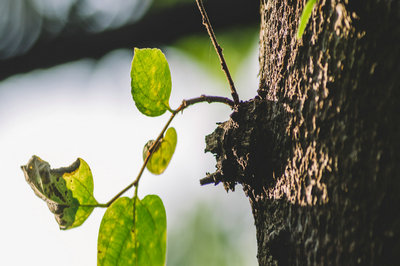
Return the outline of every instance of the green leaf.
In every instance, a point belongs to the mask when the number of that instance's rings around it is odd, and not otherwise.
[[[117,200],[109,207],[105,213],[100,226],[98,241],[98,265],[140,265],[157,266],[165,265],[166,253],[166,213],[161,199],[155,195],[148,195],[142,200],[136,199],[135,224],[133,221],[133,207],[135,199],[124,197]]]
[[[171,126],[166,132],[164,137],[160,141],[155,151],[151,156],[147,164],[147,169],[152,173],[158,175],[164,172],[168,165],[174,153],[176,147],[177,141],[177,134],[175,129]],[[150,148],[154,142],[154,140],[150,140],[145,144],[143,151],[143,160],[147,157],[148,152]]]
[[[84,159],[78,158],[71,166],[57,169],[50,169],[50,164],[36,156],[32,156],[27,165],[21,167],[25,175],[26,180],[29,184],[37,196],[46,202],[50,210],[54,215],[61,229],[68,229],[76,227],[82,224],[92,212],[93,207],[81,206],[82,205],[94,205],[98,204],[93,195],[93,180],[91,171]]]
[[[80,205],[94,205],[98,204],[97,200],[94,198],[93,194],[94,186],[92,174],[88,164],[82,159],[78,158],[80,163],[79,168],[72,172],[64,172],[63,177],[67,184],[67,188],[71,190],[74,198],[75,198],[79,201]],[[71,227],[71,228],[79,226],[89,217],[94,208],[92,207],[79,206],[75,216],[75,220]]]
[[[157,49],[141,49],[135,48],[131,71],[131,92],[136,105],[140,112],[148,116],[158,116],[163,114],[166,110],[170,110],[169,101],[172,85],[170,71],[167,60],[161,50]]]
[[[304,8],[300,18],[300,22],[297,33],[297,39],[301,39],[302,36],[305,30],[305,28],[308,22],[311,15],[313,9],[317,1],[318,0],[309,0],[306,4]]]

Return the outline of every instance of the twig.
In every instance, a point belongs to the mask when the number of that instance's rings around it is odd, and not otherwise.
[[[216,182],[213,176],[207,176],[201,179],[200,180],[200,185],[215,184],[216,184]]]
[[[227,78],[228,82],[230,86],[232,98],[233,98],[235,105],[239,105],[239,97],[236,90],[233,80],[231,76],[225,60],[222,51],[222,49],[218,43],[214,32],[209,19],[202,0],[196,0],[199,9],[202,16],[202,22],[206,29],[214,47],[220,60],[221,66]]]
[[[218,171],[212,174],[208,173],[205,175],[207,176],[201,179],[200,180],[200,184],[203,185],[212,184],[216,185],[222,182],[222,176],[220,170],[218,170]]]
[[[187,100],[183,100],[180,106],[175,110],[169,110],[172,112],[171,116],[153,144],[148,151],[141,168],[135,180],[111,199],[106,204],[88,205],[80,205],[86,207],[108,207],[117,199],[123,194],[127,191],[134,186],[137,187],[145,168],[147,164],[168,127],[178,112],[183,110],[189,106],[197,103],[204,102],[212,103],[214,102],[218,102],[226,104],[233,108],[239,104],[239,97],[236,90],[233,80],[231,76],[222,52],[222,49],[218,43],[214,32],[203,4],[203,0],[196,0],[199,9],[202,16],[203,21],[202,22],[206,29],[209,35],[213,45],[220,60],[221,66],[227,78],[228,82],[230,86],[233,102],[229,99],[224,97],[212,96],[201,95],[200,97]],[[134,195],[137,196],[137,188]]]
[[[234,106],[234,102],[228,98],[216,96],[210,96],[202,95],[199,97],[186,100],[183,100],[181,105],[183,105],[182,110],[187,107],[194,104],[202,102],[214,103],[216,102],[223,103],[229,105],[232,109]]]
[[[186,108],[194,104],[202,102],[214,103],[215,102],[223,103],[228,105],[232,108],[234,107],[234,103],[229,99],[224,97],[214,96],[210,96],[202,95],[199,97],[181,101],[183,102],[181,104],[176,110],[173,110],[171,116],[163,128],[151,147],[150,147],[145,159],[139,172],[135,180],[125,188],[121,191],[105,204],[92,205],[95,207],[108,207],[117,199],[123,194],[127,191],[134,186],[138,187],[137,186],[143,173],[148,162],[151,156],[154,152],[156,147],[160,141],[168,127],[178,112],[182,111]]]

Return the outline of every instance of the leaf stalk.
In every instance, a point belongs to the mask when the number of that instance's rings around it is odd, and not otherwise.
[[[230,106],[232,108],[234,108],[235,104],[233,101],[226,97],[214,96],[200,95],[202,96],[186,100],[183,100],[181,104],[176,110],[172,110],[171,113],[172,113],[169,119],[161,131],[151,147],[150,147],[142,165],[136,178],[134,181],[122,190],[106,203],[102,204],[87,206],[84,207],[108,207],[116,200],[127,191],[134,186],[137,187],[148,162],[151,156],[155,151],[157,146],[161,140],[172,121],[176,115],[176,114],[190,106],[199,103],[203,102],[214,103],[223,103]],[[137,196],[137,189],[135,192],[135,196]]]

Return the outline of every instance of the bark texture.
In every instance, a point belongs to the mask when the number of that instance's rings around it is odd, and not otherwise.
[[[232,115],[230,120],[218,126],[215,132],[206,138],[207,150],[216,154],[217,170],[203,179],[203,183],[223,183],[226,189],[234,189],[236,184],[241,184],[250,200],[257,230],[259,265],[398,265],[400,258],[400,81],[400,1],[359,0],[333,1],[319,0],[301,41],[295,38],[300,15],[306,1],[288,0],[261,0],[260,63],[260,84],[257,96],[251,101],[242,103]]]

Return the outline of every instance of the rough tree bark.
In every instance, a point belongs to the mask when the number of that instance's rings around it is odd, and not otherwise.
[[[260,84],[257,96],[252,100],[241,104],[228,121],[218,126],[214,133],[206,138],[207,150],[215,154],[217,161],[217,170],[202,180],[202,184],[222,182],[227,190],[233,190],[236,184],[241,184],[249,198],[253,212],[257,231],[259,265],[398,265],[400,260],[400,121],[399,117],[400,83],[400,5],[398,0],[354,0],[336,1],[320,0],[313,14],[301,42],[295,38],[300,15],[306,1],[288,0],[261,0],[260,65]]]

